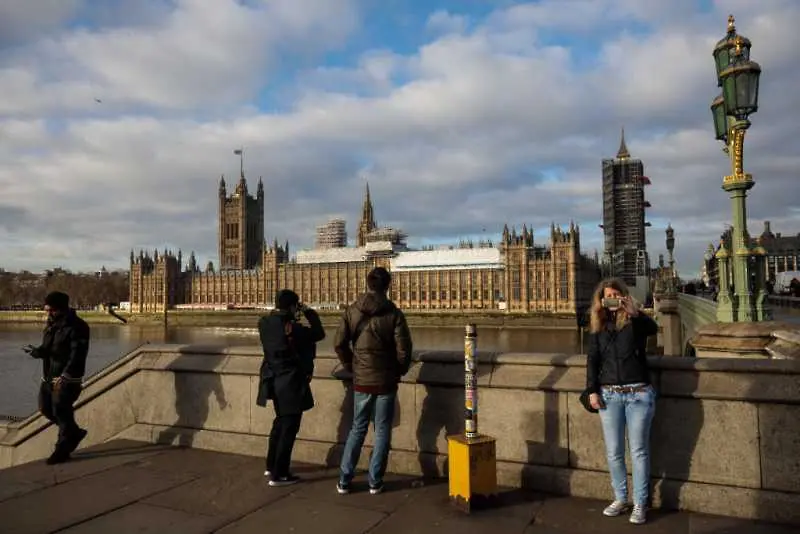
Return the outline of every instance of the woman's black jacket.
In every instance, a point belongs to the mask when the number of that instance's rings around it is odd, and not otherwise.
[[[621,385],[637,383],[650,384],[650,377],[646,354],[647,337],[657,334],[658,326],[652,318],[641,312],[619,330],[609,328],[590,334],[587,357],[587,390],[591,393],[599,393],[601,385]]]

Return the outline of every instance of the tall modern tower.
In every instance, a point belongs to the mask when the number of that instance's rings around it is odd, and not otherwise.
[[[623,128],[619,150],[615,158],[602,160],[603,218],[603,225],[605,244],[605,261],[611,274],[622,279],[631,286],[635,285],[639,276],[649,276],[650,265],[646,247],[646,228],[651,224],[645,221],[645,209],[651,205],[645,200],[644,187],[651,182],[644,174],[642,160],[632,158],[627,148]]]
[[[218,217],[219,230],[218,239],[219,270],[245,270],[255,268],[261,260],[264,248],[264,189],[262,179],[259,180],[255,197],[249,194],[245,177],[242,170],[239,182],[231,195],[227,195],[224,177],[220,179],[218,195],[219,208]]]

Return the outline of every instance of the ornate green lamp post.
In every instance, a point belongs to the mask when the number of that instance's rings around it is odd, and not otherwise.
[[[749,258],[753,254],[747,229],[746,192],[754,186],[752,176],[743,170],[743,147],[745,134],[751,123],[747,118],[758,109],[759,78],[762,68],[750,59],[751,42],[736,33],[733,15],[728,18],[728,31],[726,36],[717,43],[713,53],[718,81],[723,92],[713,100],[711,107],[716,138],[726,144],[724,150],[731,160],[732,174],[724,177],[722,188],[730,194],[733,219],[733,230],[731,251],[723,251],[722,247],[717,255],[721,282],[718,297],[717,320],[721,322],[754,321],[764,317],[763,300],[754,299],[750,286]],[[733,273],[733,296],[724,280],[729,267]],[[755,290],[757,295],[765,285],[765,280],[757,280]]]

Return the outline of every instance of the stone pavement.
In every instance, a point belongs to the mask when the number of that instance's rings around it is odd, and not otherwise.
[[[600,512],[605,503],[591,500],[548,496],[513,489],[503,493],[499,507],[467,516],[448,506],[446,481],[428,481],[398,476],[387,477],[387,492],[371,497],[364,487],[355,486],[357,492],[343,497],[335,493],[336,471],[312,466],[296,466],[303,482],[286,488],[269,488],[263,474],[263,459],[119,440],[80,451],[71,462],[53,467],[37,462],[0,471],[0,532],[7,534],[40,534],[58,532],[73,534],[125,534],[129,533],[186,534],[206,533],[379,534],[471,533],[508,534],[623,534],[627,532],[678,534],[779,534],[800,533],[798,529],[697,514],[652,512],[647,526],[631,526],[625,517],[605,519]]]

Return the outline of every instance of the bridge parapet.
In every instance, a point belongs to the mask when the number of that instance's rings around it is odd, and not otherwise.
[[[800,444],[795,438],[800,429],[800,362],[791,360],[752,360],[652,357],[653,382],[660,393],[652,437],[654,504],[703,512],[800,524]],[[77,411],[78,422],[90,430],[86,445],[123,438],[263,456],[273,410],[255,405],[261,355],[257,347],[230,348],[149,344],[88,381]],[[481,430],[497,437],[498,483],[507,486],[522,486],[548,492],[595,498],[608,498],[608,475],[599,419],[582,408],[579,397],[585,383],[585,357],[581,355],[522,353],[479,353],[478,384],[481,391]],[[390,467],[396,473],[442,475],[447,452],[445,436],[463,431],[463,353],[425,350],[415,354],[415,361],[400,387]],[[337,464],[350,422],[352,403],[350,384],[332,377],[337,364],[333,354],[319,354],[312,385],[317,406],[306,415],[295,451],[295,460],[328,465]],[[54,428],[37,415],[23,421],[0,426],[0,466],[10,466],[47,457],[56,437]]]

